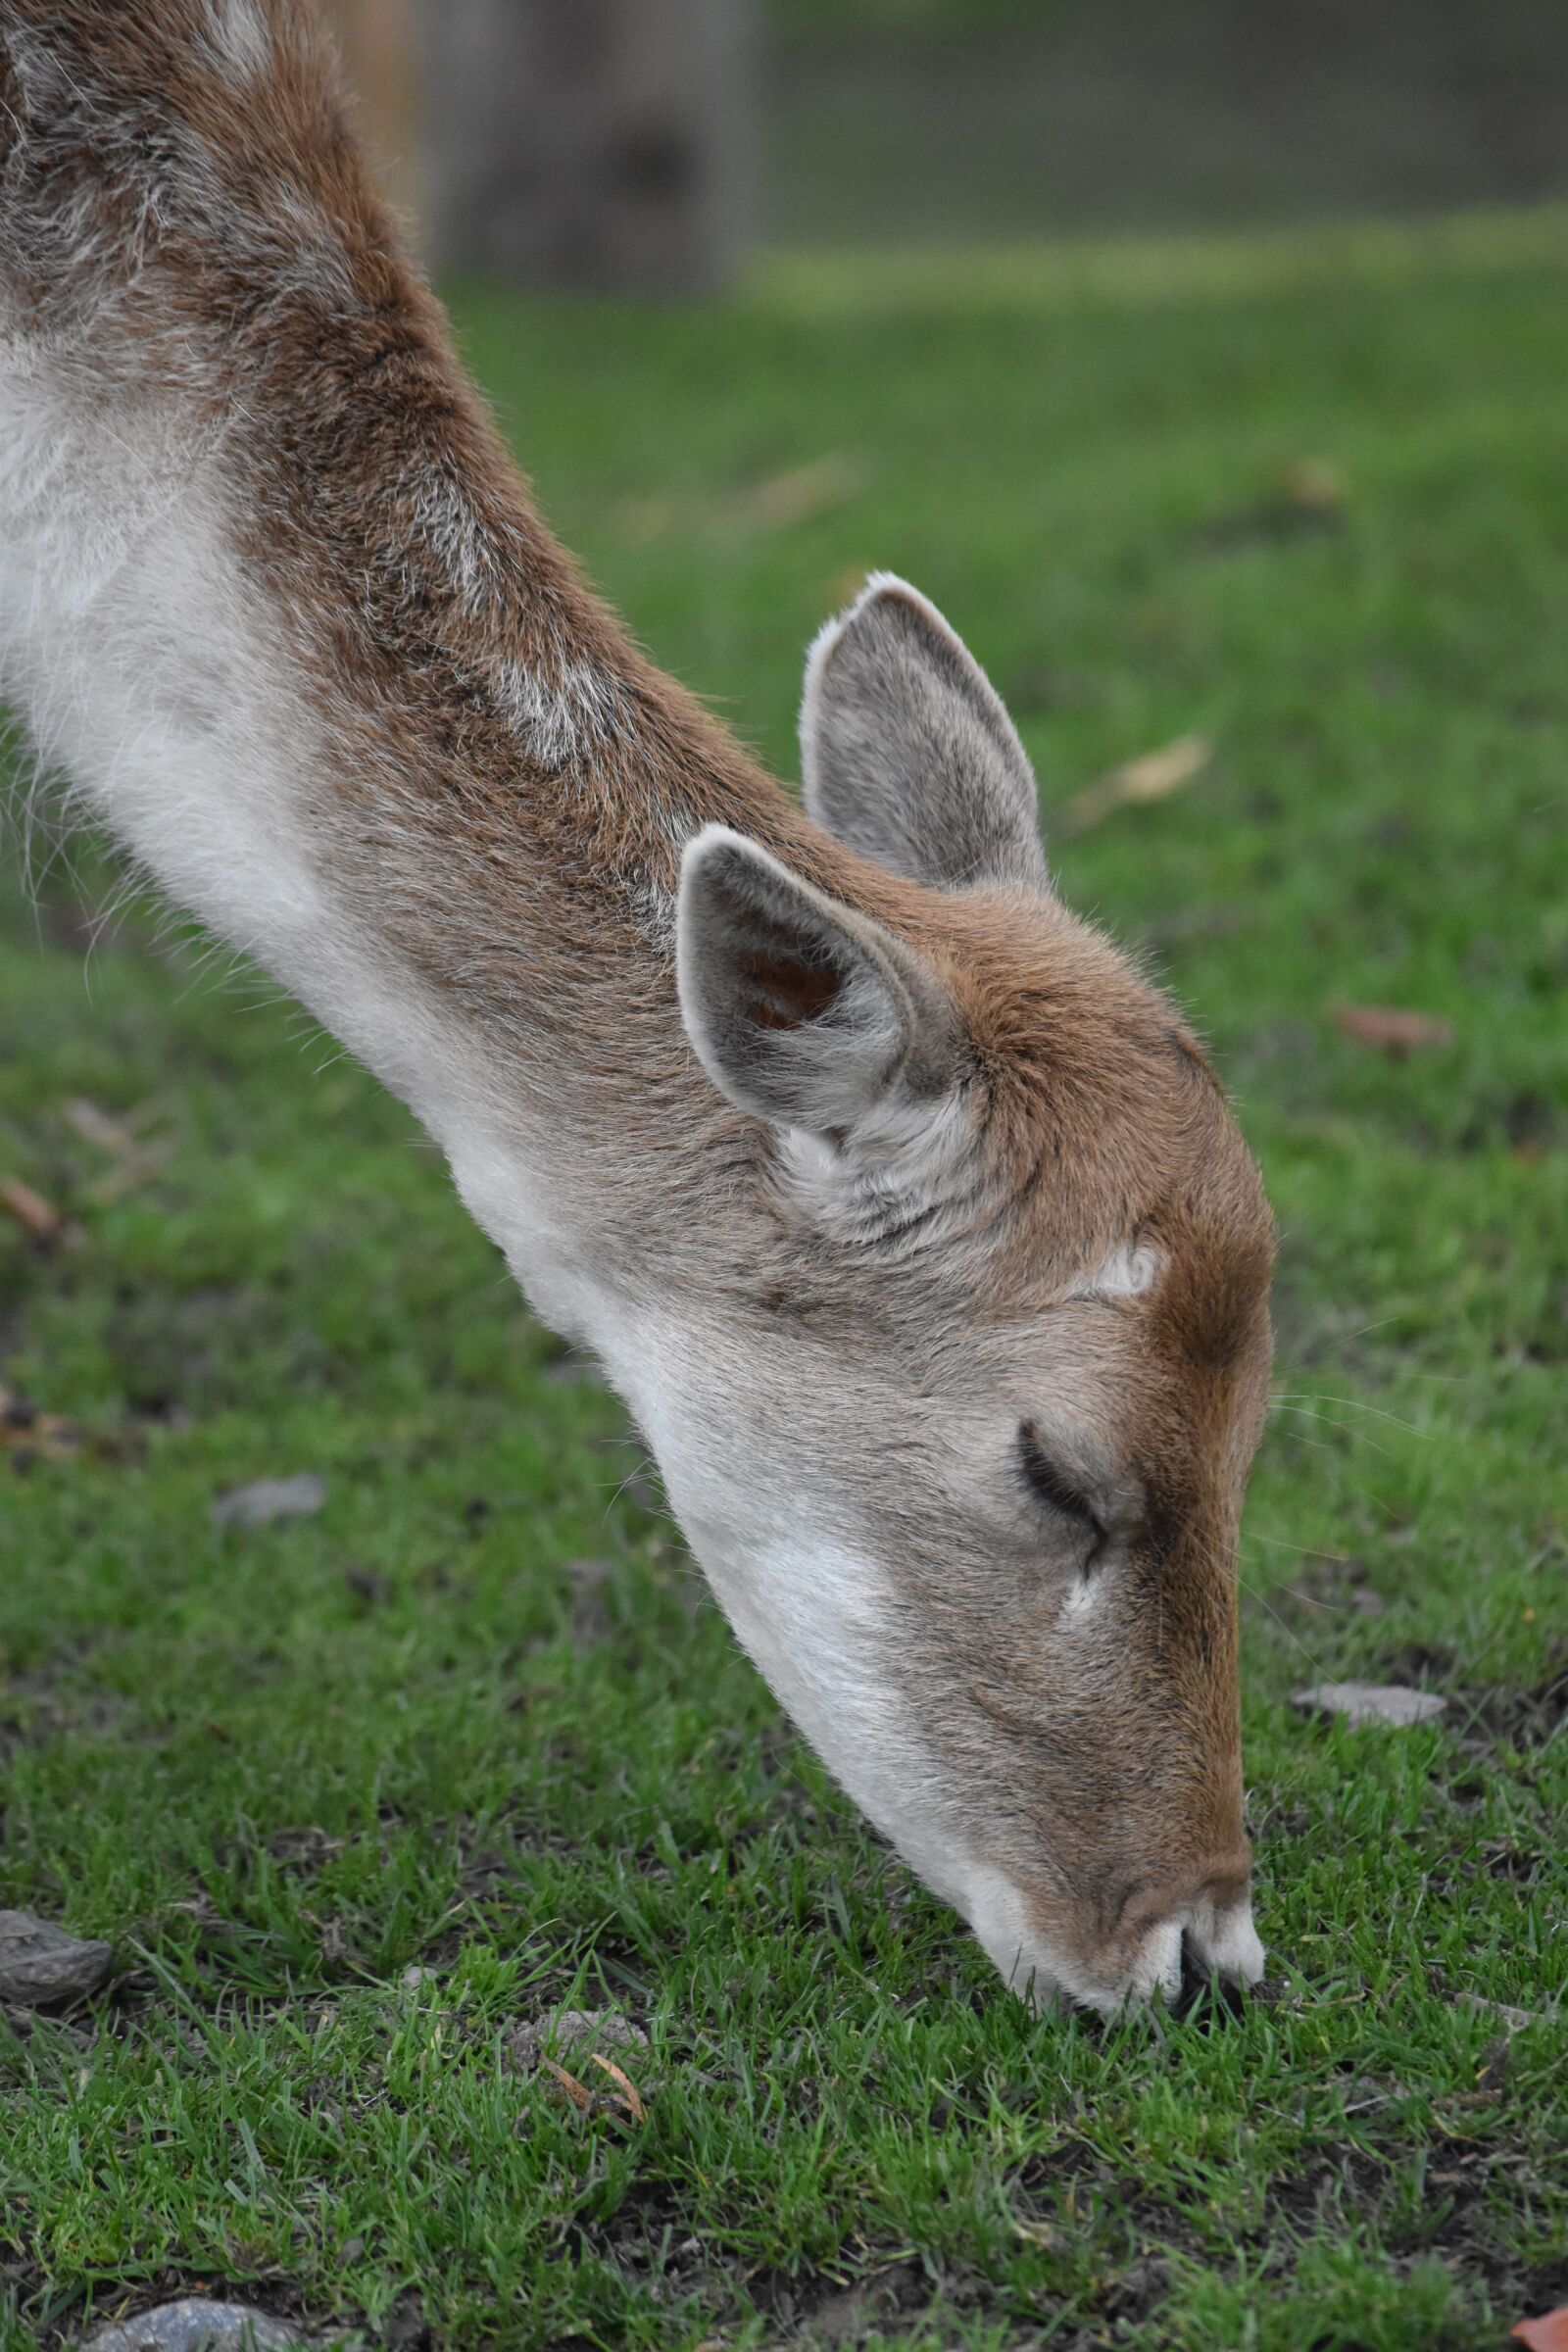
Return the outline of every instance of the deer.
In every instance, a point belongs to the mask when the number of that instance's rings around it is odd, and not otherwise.
[[[1105,2013],[1260,1978],[1239,1740],[1238,1519],[1269,1388],[1273,1220],[1229,1102],[1190,1027],[1124,951],[1061,903],[1041,843],[1038,785],[1017,731],[983,669],[930,601],[879,573],[808,649],[797,800],[634,644],[549,533],[358,153],[325,35],[302,0],[0,0],[0,685],[41,763],[172,903],[268,972],[414,1111],[540,1318],[595,1357],[648,1444],[686,1541],[740,1643],[854,1803],[1036,2009]]]

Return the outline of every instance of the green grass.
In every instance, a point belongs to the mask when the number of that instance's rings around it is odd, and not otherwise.
[[[880,34],[909,37],[927,34],[971,35],[1023,31],[1038,34],[1055,28],[1070,13],[1059,0],[768,0],[761,20],[775,38],[786,40]]]
[[[1153,954],[1230,1075],[1282,1219],[1279,1391],[1245,1539],[1248,1771],[1274,1997],[1231,2021],[1033,2022],[833,1791],[735,1651],[646,1488],[616,1406],[533,1325],[403,1114],[266,996],[198,984],[140,906],[86,957],[58,876],[0,930],[0,1168],[62,1203],[75,1231],[51,1251],[0,1221],[0,1381],[90,1433],[78,1459],[0,1468],[4,1899],[116,1940],[123,1970],[111,1993],[0,2041],[0,2346],[204,2280],[400,2345],[753,2346],[797,2336],[937,2347],[1133,2345],[1145,2352],[1478,2352],[1568,2289],[1568,1740],[1560,1677],[1568,1658],[1568,470],[1561,460],[1568,310],[1550,218],[1448,244],[1295,249],[1148,249],[1139,268],[933,269],[855,300],[847,264],[780,268],[740,307],[703,314],[463,300],[464,336],[556,519],[653,648],[788,770],[800,646],[868,564],[907,572],[949,609],[1011,699],[1051,808],[1114,762],[1197,730],[1214,758],[1181,794],[1053,845],[1064,891]],[[651,2041],[620,2056],[649,2102],[645,2126],[579,2111],[517,2060],[515,2029],[563,2003],[626,2012]],[[1302,1681],[1350,1675],[1420,1680],[1449,1694],[1444,1722],[1404,1735],[1305,1723],[1286,1703]],[[318,1518],[243,1535],[211,1527],[215,1492],[304,1469],[329,1482]],[[63,1108],[76,1096],[143,1120],[165,1156],[117,1200]],[[1338,1002],[1412,1006],[1452,1022],[1453,1042],[1391,1062],[1331,1026]],[[1344,498],[1312,512],[1280,485],[1303,459],[1335,469]],[[822,461],[781,524],[756,487]],[[1494,2001],[1539,2019],[1505,2037]]]

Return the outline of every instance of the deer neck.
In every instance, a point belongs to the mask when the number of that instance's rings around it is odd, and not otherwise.
[[[11,289],[11,333],[0,374],[0,610],[7,680],[41,748],[167,892],[276,977],[409,1103],[447,1153],[463,1195],[551,1319],[604,1343],[582,1269],[592,1253],[599,1287],[653,1281],[671,1228],[657,1212],[735,1132],[689,1054],[674,1002],[671,914],[681,844],[708,818],[731,822],[823,874],[837,854],[692,700],[648,665],[582,584],[543,525],[452,356],[440,316],[358,187],[318,219],[316,247],[257,233],[233,247],[174,231],[137,273],[120,249],[105,279],[90,249],[60,256],[45,292]]]

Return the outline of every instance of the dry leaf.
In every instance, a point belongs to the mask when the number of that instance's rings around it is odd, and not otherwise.
[[[614,512],[615,526],[622,537],[635,544],[645,544],[662,536],[681,519],[681,511],[673,500],[666,496],[645,496],[621,500]]]
[[[1278,483],[1280,496],[1293,507],[1326,518],[1338,515],[1348,505],[1348,490],[1345,478],[1332,462],[1303,456],[1289,463],[1279,472]]]
[[[86,1198],[96,1206],[111,1207],[154,1173],[168,1157],[172,1147],[160,1141],[121,1160],[113,1170],[88,1188]]]
[[[168,1157],[172,1147],[167,1138],[148,1140],[138,1135],[131,1124],[113,1116],[87,1098],[72,1098],[61,1107],[64,1120],[79,1138],[110,1155],[117,1165],[90,1188],[87,1197],[97,1205],[110,1206],[152,1174]]]
[[[777,529],[790,527],[847,505],[864,488],[870,471],[863,460],[843,452],[829,454],[737,492],[729,503],[731,516],[755,527]]]
[[[1327,1713],[1341,1716],[1353,1725],[1381,1723],[1403,1729],[1436,1718],[1447,1704],[1443,1695],[1402,1686],[1376,1686],[1354,1682],[1321,1684],[1293,1693],[1291,1704],[1303,1713]]]
[[[1121,807],[1160,800],[1175,792],[1201,772],[1212,757],[1212,747],[1206,739],[1190,734],[1167,746],[1120,764],[1069,801],[1062,815],[1070,831],[1088,830]]]
[[[1416,1049],[1451,1045],[1454,1033],[1450,1021],[1410,1009],[1341,1004],[1329,1007],[1329,1017],[1341,1033],[1356,1042],[1381,1051],[1398,1059]]]
[[[722,493],[677,498],[662,494],[622,501],[614,514],[621,535],[636,543],[649,543],[675,529],[726,532],[787,529],[851,504],[868,482],[870,469],[863,457],[837,451],[760,480],[739,484]],[[863,583],[863,575],[857,574],[855,594]]]
[[[819,603],[828,610],[837,612],[854,604],[864,589],[873,566],[865,563],[845,564],[833,573],[819,592]]]
[[[641,2124],[646,2121],[646,2109],[637,2089],[619,2066],[594,2051],[592,2060],[617,2084],[634,2122]]]
[[[1218,516],[1198,533],[1200,544],[1218,551],[1297,538],[1305,533],[1336,529],[1342,524],[1349,501],[1345,477],[1330,461],[1302,456],[1285,464],[1274,474],[1263,497]]]
[[[537,2063],[549,2072],[565,2090],[575,2105],[582,2110],[590,2106],[593,2095],[586,2085],[552,2059],[542,2055]]]
[[[60,1211],[34,1190],[20,1180],[12,1179],[0,1184],[0,1203],[10,1215],[37,1240],[53,1240],[60,1234],[64,1221]]]
[[[61,1114],[67,1124],[82,1140],[116,1156],[122,1156],[138,1148],[137,1138],[128,1125],[107,1112],[88,1098],[72,1098],[63,1104]]]
[[[1568,2304],[1537,2317],[1520,2321],[1511,2331],[1511,2338],[1527,2347],[1527,2352],[1568,2352]]]

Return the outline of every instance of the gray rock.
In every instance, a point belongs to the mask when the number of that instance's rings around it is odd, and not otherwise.
[[[1295,1692],[1291,1704],[1303,1713],[1339,1715],[1353,1725],[1379,1723],[1402,1729],[1434,1719],[1444,1711],[1447,1702],[1443,1695],[1403,1686],[1381,1686],[1359,1683],[1325,1683]]]
[[[1494,2017],[1499,2021],[1508,2036],[1544,2020],[1551,2011],[1530,2011],[1467,1991],[1459,1996],[1459,2005],[1479,2013]]]
[[[574,2050],[596,2050],[606,2053],[628,2048],[646,2048],[648,2036],[639,2027],[614,2011],[586,2012],[565,2009],[518,2024],[509,2039],[514,2061],[523,2069],[535,2067],[542,2053],[552,2045],[562,2057]]]
[[[216,1527],[257,1528],[280,1521],[312,1515],[322,1507],[326,1496],[326,1482],[318,1475],[306,1473],[284,1478],[263,1479],[220,1494],[212,1505],[211,1518]]]
[[[26,1911],[0,1910],[0,2000],[24,2008],[38,2008],[79,1997],[99,1988],[113,1964],[113,1948],[108,1942],[74,1937]]]
[[[311,2339],[291,2325],[242,2305],[189,2297],[153,2309],[132,2319],[108,2323],[87,2339],[81,2352],[301,2352]]]

